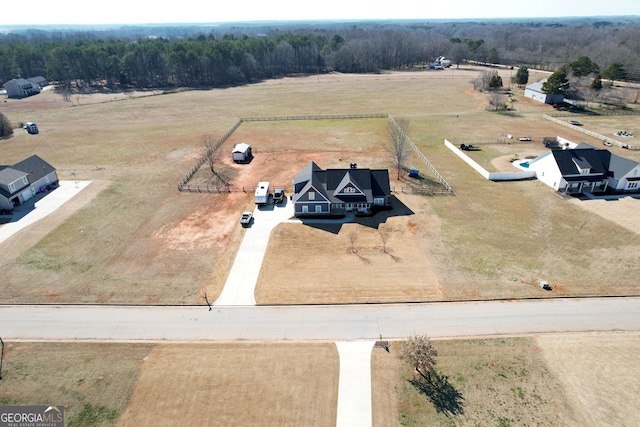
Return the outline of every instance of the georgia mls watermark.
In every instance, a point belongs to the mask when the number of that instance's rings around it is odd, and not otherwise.
[[[0,406],[0,427],[64,427],[64,408],[61,406]]]

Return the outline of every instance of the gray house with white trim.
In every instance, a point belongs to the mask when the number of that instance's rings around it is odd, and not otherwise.
[[[19,78],[17,79],[13,79],[5,83],[3,86],[5,89],[9,98],[23,98],[40,93],[41,89],[38,84],[23,78]]]
[[[390,184],[388,170],[376,169],[360,169],[353,165],[348,169],[331,169],[323,170],[315,162],[311,162],[293,179],[293,186],[292,201],[294,205],[294,213],[297,217],[310,215],[317,216],[339,216],[351,212],[362,214],[370,214],[373,210],[390,206]]]
[[[27,201],[40,192],[46,191],[47,188],[58,185],[58,179],[56,171],[52,166],[37,155],[34,155],[26,159],[11,166],[0,166],[0,210],[12,211],[14,207]]]

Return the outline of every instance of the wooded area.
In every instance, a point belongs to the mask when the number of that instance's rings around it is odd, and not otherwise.
[[[586,18],[559,20],[449,22],[372,21],[353,23],[274,23],[270,28],[264,25],[179,27],[126,27],[108,30],[17,30],[0,35],[0,81],[40,75],[67,88],[104,88],[211,87],[242,84],[262,79],[295,74],[309,74],[336,71],[347,73],[367,73],[424,66],[443,54],[455,65],[467,60],[555,70],[586,55],[603,70],[615,63],[620,63],[626,71],[628,80],[640,81],[640,18],[622,17],[606,21]]]

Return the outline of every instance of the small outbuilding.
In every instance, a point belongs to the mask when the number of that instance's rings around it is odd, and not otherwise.
[[[232,152],[232,158],[234,162],[245,162],[250,161],[252,157],[252,153],[251,146],[245,143],[239,143],[235,145],[235,146]]]
[[[525,87],[524,96],[543,103],[550,104],[556,104],[564,102],[564,95],[560,94],[553,94],[543,93],[542,88],[543,84],[548,80],[546,79],[541,80],[541,81],[533,83]]]

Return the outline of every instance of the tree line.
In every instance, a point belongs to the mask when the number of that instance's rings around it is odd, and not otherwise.
[[[628,80],[640,80],[640,20],[628,18],[613,22],[588,20],[559,22],[555,21],[517,22],[397,22],[325,23],[314,26],[289,24],[271,28],[246,26],[221,28],[185,27],[182,36],[175,27],[169,36],[151,36],[153,28],[147,28],[136,38],[130,27],[120,38],[116,30],[103,34],[98,31],[67,32],[41,31],[11,32],[0,36],[0,81],[4,82],[17,77],[30,77],[40,75],[69,89],[77,87],[138,88],[183,87],[206,87],[242,84],[262,79],[286,75],[332,72],[363,73],[412,68],[430,63],[442,54],[458,65],[467,60],[532,67],[544,64],[554,71],[586,55],[605,70],[613,64],[623,66]]]

